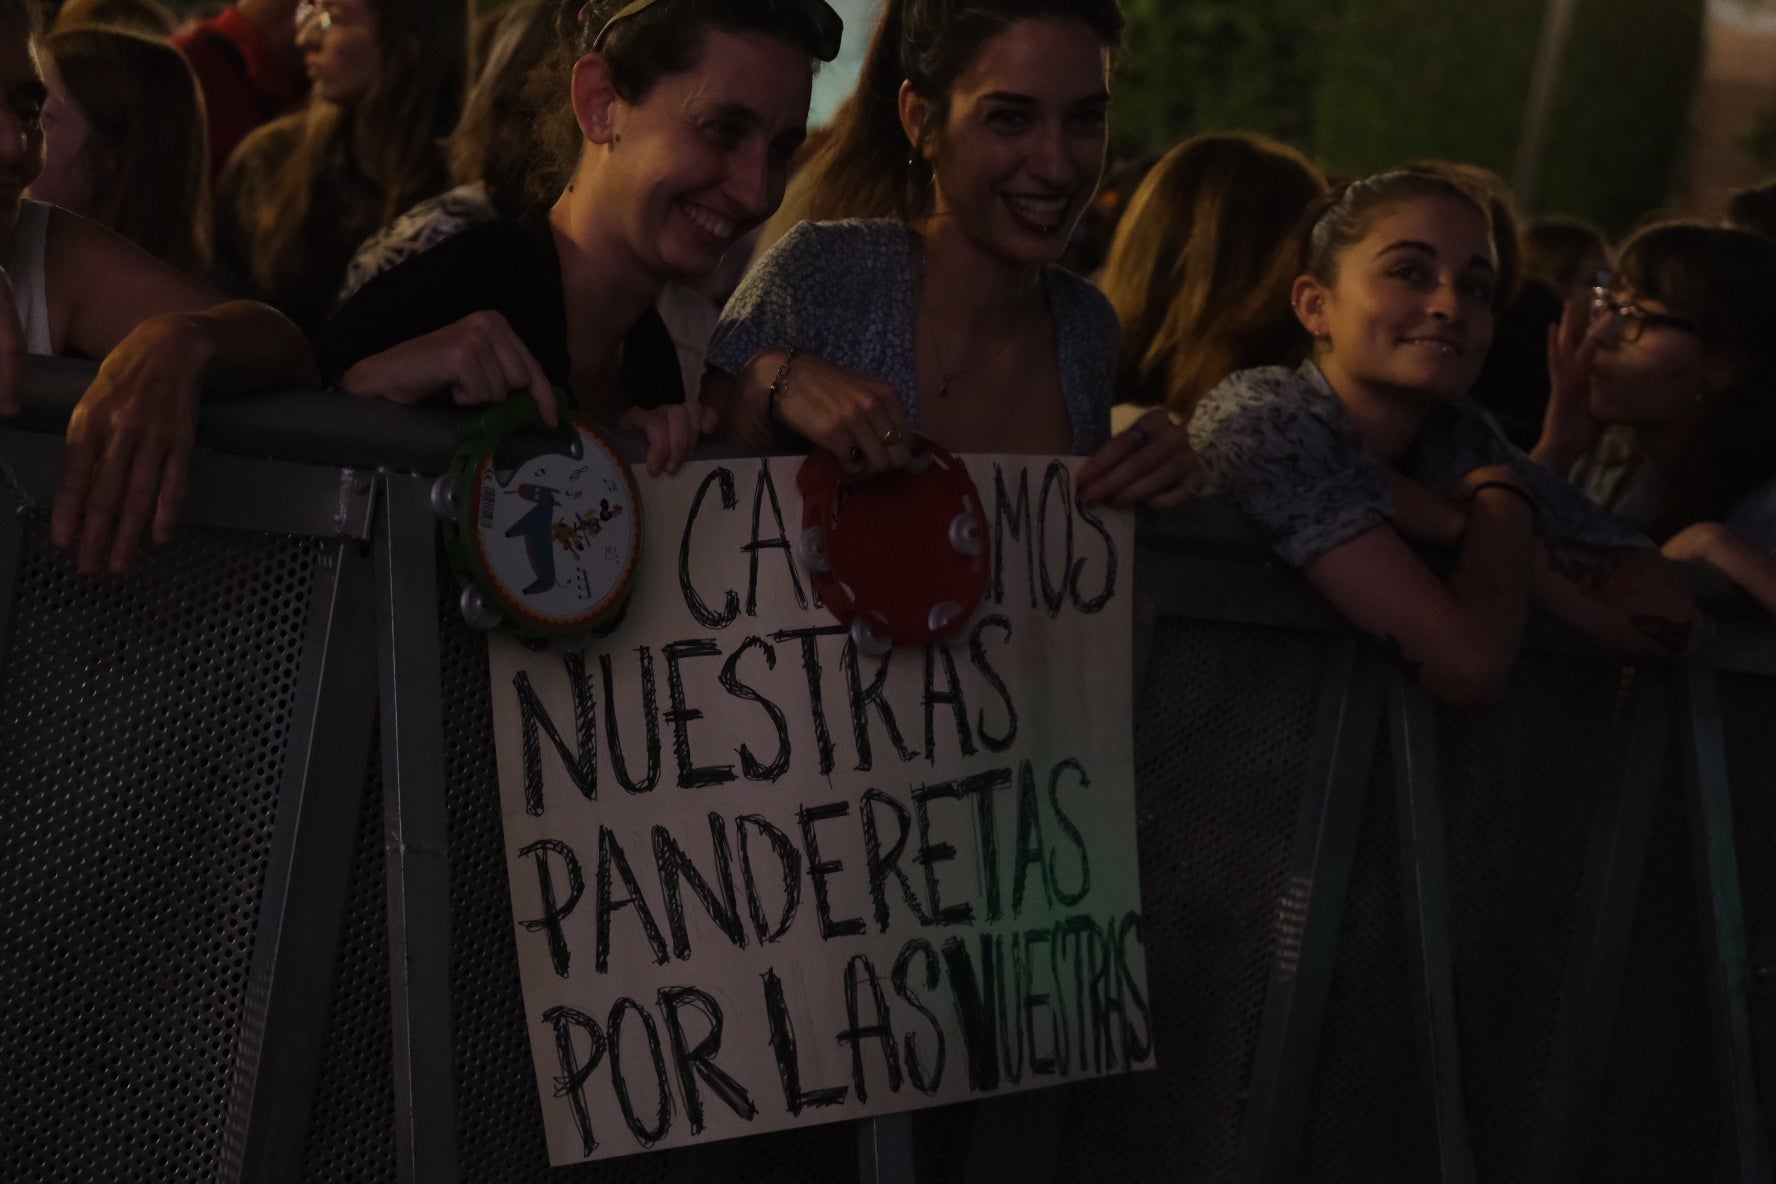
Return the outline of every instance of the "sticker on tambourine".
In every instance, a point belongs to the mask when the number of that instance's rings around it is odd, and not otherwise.
[[[576,422],[582,446],[582,458],[553,453],[532,457],[516,467],[505,481],[494,469],[491,455],[483,458],[474,473],[478,510],[472,535],[477,555],[499,601],[514,616],[555,632],[593,626],[624,603],[633,573],[641,534],[639,495],[631,473],[597,432]]]

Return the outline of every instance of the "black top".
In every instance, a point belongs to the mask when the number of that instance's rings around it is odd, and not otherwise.
[[[538,208],[517,221],[497,221],[467,230],[373,278],[353,296],[315,340],[316,353],[323,375],[332,382],[360,360],[449,325],[479,310],[499,311],[540,364],[552,384],[567,391],[571,372],[565,304],[559,258],[545,211]],[[620,379],[632,405],[649,408],[683,401],[684,388],[675,346],[656,308],[651,305],[625,336]]]

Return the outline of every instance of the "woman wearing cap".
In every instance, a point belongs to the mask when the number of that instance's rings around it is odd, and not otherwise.
[[[650,436],[649,469],[673,466],[693,449],[704,415],[686,396],[685,370],[700,371],[700,357],[682,359],[655,306],[668,282],[711,273],[730,246],[771,214],[781,200],[790,159],[804,138],[814,59],[830,60],[837,52],[840,21],[823,0],[637,0],[592,0],[565,29],[561,65],[571,99],[572,135],[566,185],[547,209],[466,232],[380,276],[349,302],[320,340],[322,365],[348,393],[412,403],[444,395],[463,405],[498,401],[513,389],[530,390],[552,420],[551,386],[566,388],[578,408],[595,418],[641,428]]]

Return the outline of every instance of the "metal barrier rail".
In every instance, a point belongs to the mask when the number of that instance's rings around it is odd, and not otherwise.
[[[60,429],[91,367],[33,361],[26,415],[0,432],[0,910],[0,1057],[0,1174],[22,1180],[835,1180],[957,1180],[1372,1180],[1769,1179],[1770,1103],[1755,1086],[1776,1070],[1771,974],[1776,948],[1776,626],[1723,623],[1703,655],[1674,670],[1625,667],[1538,627],[1504,704],[1480,713],[1439,710],[1256,544],[1236,516],[1208,504],[1141,525],[1136,740],[1144,909],[1160,1071],[880,1120],[549,1172],[530,1075],[504,882],[484,651],[457,617],[439,569],[428,481],[454,451],[455,416],[315,394],[244,400],[206,410],[180,535],[125,579],[81,580],[44,539]]]

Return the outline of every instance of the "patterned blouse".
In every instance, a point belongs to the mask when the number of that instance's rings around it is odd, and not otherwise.
[[[727,305],[708,351],[709,365],[736,374],[760,351],[792,346],[851,369],[880,377],[896,389],[912,424],[919,424],[914,349],[916,291],[914,237],[904,224],[890,220],[851,220],[828,223],[803,222],[788,233],[754,266]],[[1056,326],[1063,399],[1073,426],[1073,452],[1088,455],[1107,439],[1120,328],[1108,299],[1088,282],[1056,266],[1043,270],[1044,285]]]
[[[1209,490],[1235,503],[1284,561],[1298,568],[1392,518],[1389,466],[1369,453],[1352,422],[1316,365],[1307,361],[1296,371],[1283,366],[1248,369],[1231,375],[1202,399],[1190,424],[1190,434],[1209,476]],[[1541,529],[1552,537],[1609,546],[1651,546],[1645,538],[1507,442],[1473,406],[1461,404],[1439,408],[1424,422],[1400,471],[1435,490],[1480,467],[1509,465],[1533,492],[1541,512]]]

